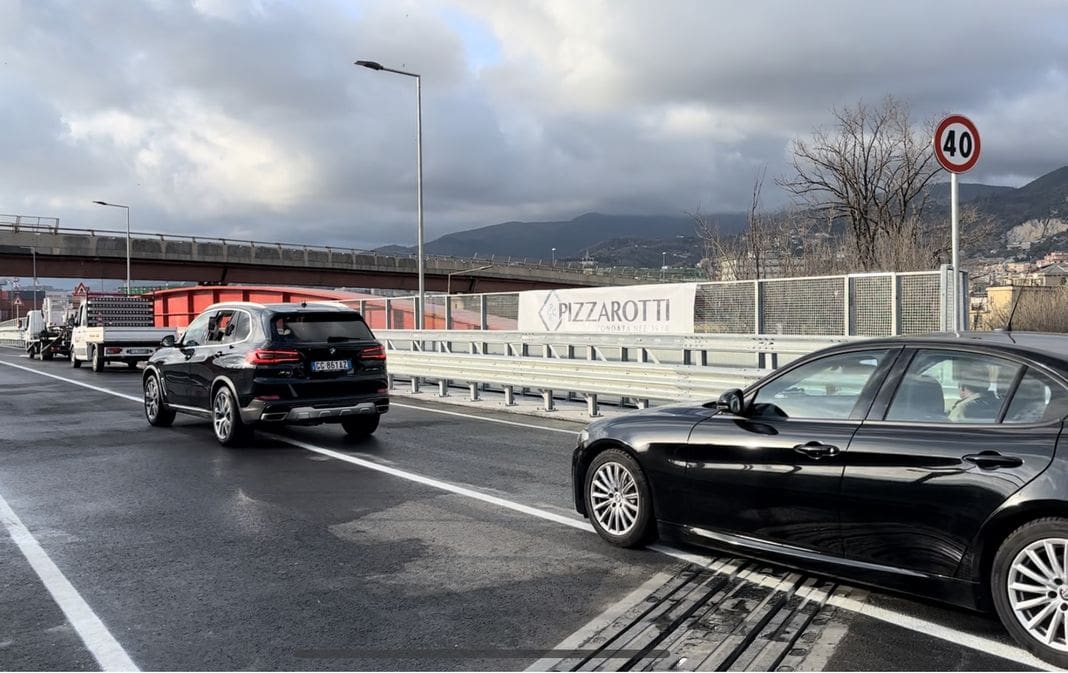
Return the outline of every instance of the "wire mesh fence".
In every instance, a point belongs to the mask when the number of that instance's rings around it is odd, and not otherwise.
[[[837,335],[872,337],[928,333],[945,329],[950,322],[946,304],[952,274],[945,269],[931,272],[888,273],[697,283],[693,309],[694,319],[693,332],[698,334]],[[424,329],[513,331],[517,329],[519,313],[519,292],[504,293],[445,295],[427,295],[423,314]],[[415,329],[415,297],[361,300],[358,305],[372,329]],[[626,295],[627,287],[615,288],[622,295]],[[599,293],[613,288],[598,288]]]

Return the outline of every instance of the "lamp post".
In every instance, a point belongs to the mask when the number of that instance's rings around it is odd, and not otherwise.
[[[447,274],[447,295],[451,295],[451,279],[453,275],[467,273],[471,273],[486,270],[492,267],[494,265],[486,265],[480,267],[451,272]]]
[[[32,249],[33,269],[34,291],[33,309],[36,311],[38,308],[37,301],[38,303],[38,280],[36,262],[36,243]],[[39,237],[39,231],[35,236]]]
[[[128,205],[115,204],[97,200],[92,202],[97,205],[126,209],[126,228],[127,232],[126,243],[126,295],[130,295],[131,283],[131,243],[130,220],[130,209]]]
[[[422,329],[424,322],[425,302],[424,248],[423,192],[422,185],[422,151],[421,128],[421,78],[419,74],[385,67],[378,62],[365,60],[357,60],[354,64],[368,69],[393,73],[413,77],[416,84],[416,111],[417,115],[416,134],[417,164],[417,240],[418,308],[416,316],[416,329]]]
[[[551,247],[552,259],[552,265],[555,266],[556,264],[556,252],[557,248],[553,247],[552,249]]]

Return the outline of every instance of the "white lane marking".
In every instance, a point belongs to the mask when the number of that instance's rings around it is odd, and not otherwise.
[[[534,429],[568,434],[574,436],[578,434],[578,430],[565,429],[500,419],[452,411],[433,409],[420,406],[398,403],[391,400],[390,405],[402,408],[410,409],[414,409],[427,412],[473,419],[488,422]]]
[[[0,361],[0,365],[4,365],[13,368],[36,374],[54,379],[92,390],[111,395],[139,403],[143,403],[143,398],[122,393],[83,382],[52,374],[28,367],[9,362]]]
[[[610,606],[603,612],[563,640],[553,649],[558,651],[563,650],[578,650],[590,639],[605,629],[632,608],[640,604],[671,579],[673,575],[663,572],[659,572],[622,599]],[[547,671],[567,657],[556,656],[539,659],[525,669],[527,671]]]
[[[381,472],[410,481],[492,504],[501,507],[592,533],[593,527],[584,520],[559,514],[525,505],[460,486],[359,458],[354,456],[304,442],[299,440],[270,433],[263,433],[264,436],[316,453],[365,468]]]
[[[1038,659],[1025,650],[996,640],[909,616],[903,613],[857,601],[848,597],[832,596],[828,603],[837,607],[972,649],[1028,664],[1049,671],[1051,665]],[[386,466],[297,440],[270,434],[277,440],[326,456],[436,488],[475,499],[581,530],[592,532],[593,528],[588,522],[522,504],[402,470]],[[44,372],[31,368],[0,361],[2,364],[140,403],[141,398]],[[651,545],[651,549],[667,556],[706,567],[714,560],[709,557],[657,544]],[[748,575],[748,581],[767,587],[776,587],[781,579],[758,573]],[[482,421],[511,423],[479,416],[441,411]],[[431,411],[422,407],[404,405],[408,408]],[[561,430],[536,426],[527,427],[557,431]]]
[[[92,609],[62,573],[0,494],[0,520],[13,540],[64,614],[66,618],[97,662],[103,671],[139,671],[137,666]]]
[[[1035,667],[1040,670],[1063,670],[1036,657],[1022,648],[995,640],[949,627],[877,606],[862,602],[847,596],[836,594],[828,599],[827,604],[889,623],[910,630],[952,642],[982,652]]]

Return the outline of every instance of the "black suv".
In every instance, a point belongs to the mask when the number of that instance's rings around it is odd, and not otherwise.
[[[389,406],[385,351],[358,312],[338,304],[266,304],[236,302],[211,305],[188,326],[178,341],[168,335],[145,367],[143,382],[146,418],[153,426],[170,426],[178,411],[211,418],[217,440],[228,447],[248,440],[254,425],[264,423],[302,424],[340,423],[348,435],[365,436],[374,432]]]

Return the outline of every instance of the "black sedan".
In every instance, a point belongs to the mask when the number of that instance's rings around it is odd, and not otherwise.
[[[348,435],[368,436],[377,429],[381,415],[389,410],[385,349],[374,337],[359,312],[336,304],[264,304],[236,302],[210,306],[189,324],[178,341],[169,335],[150,359],[143,373],[144,411],[150,425],[169,426],[178,412],[210,418],[216,438],[223,446],[246,443],[256,425],[339,423]]]
[[[746,389],[728,391],[715,403],[659,408],[595,422],[582,432],[572,461],[576,509],[590,518],[599,535],[614,544],[631,548],[661,538],[725,550],[978,609],[994,609],[1015,639],[1035,654],[1060,666],[1068,666],[1068,455],[1059,444],[1068,407],[1068,336],[997,333],[969,333],[866,341],[832,347],[788,365]]]

